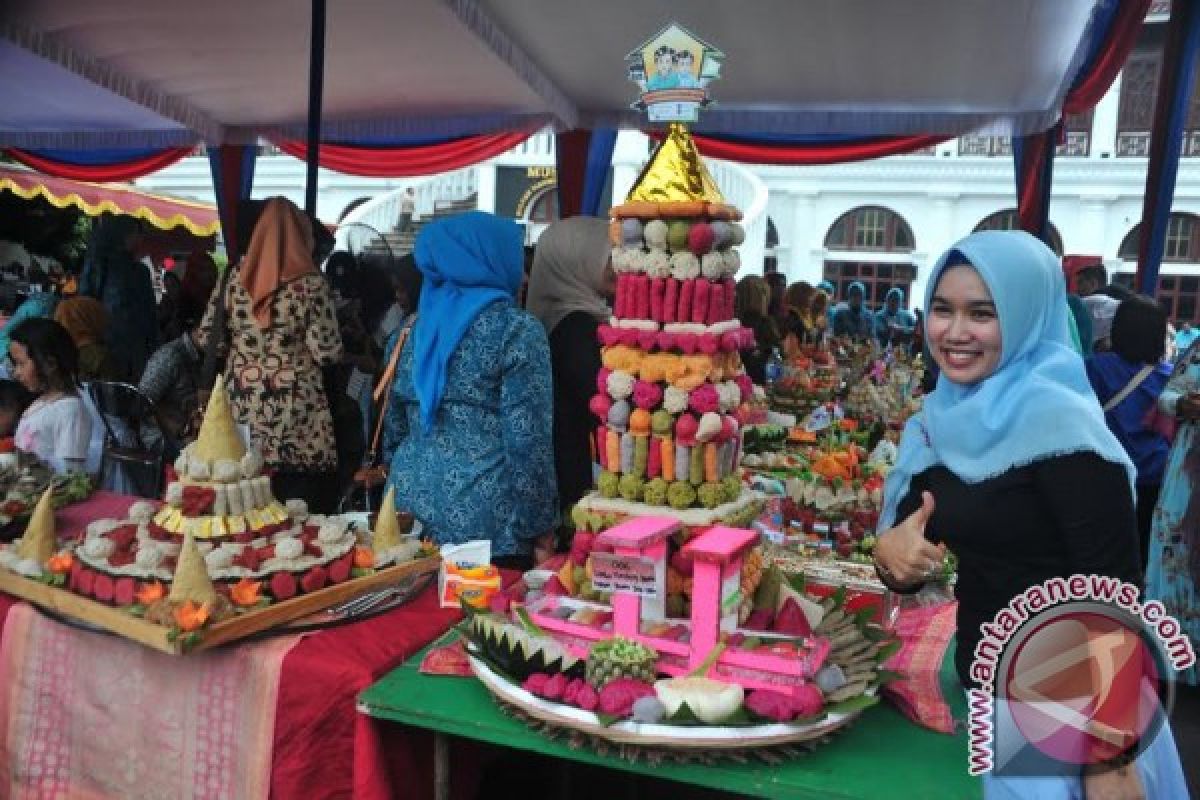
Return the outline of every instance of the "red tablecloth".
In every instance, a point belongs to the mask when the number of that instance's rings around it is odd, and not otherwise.
[[[383,800],[414,788],[431,786],[427,742],[410,740],[402,731],[384,741],[369,719],[355,711],[357,694],[422,648],[461,617],[456,609],[439,609],[434,586],[404,607],[368,620],[308,635],[285,656],[279,687],[271,786],[273,798],[354,798],[358,800]],[[89,520],[122,516],[135,499],[98,491],[87,501],[57,512],[60,536],[81,535]],[[15,599],[0,593],[0,630]]]

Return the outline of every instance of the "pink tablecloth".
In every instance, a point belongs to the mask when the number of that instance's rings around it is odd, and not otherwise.
[[[459,619],[459,611],[439,608],[432,587],[408,605],[375,618],[305,636],[297,643],[292,637],[243,644],[211,654],[230,660],[220,668],[222,717],[211,720],[202,707],[175,716],[182,741],[210,741],[214,732],[250,723],[245,715],[223,716],[229,709],[226,697],[247,698],[247,711],[261,710],[265,719],[274,719],[269,751],[261,751],[261,726],[240,735],[263,755],[260,760],[269,777],[269,793],[274,798],[387,798],[401,785],[427,796],[432,784],[425,742],[382,736],[355,708],[356,694],[405,660]],[[62,627],[31,610],[10,613],[18,601],[0,593],[0,617],[5,641],[9,639],[9,621],[40,630],[47,641],[76,652],[58,658],[66,664],[59,670],[53,657],[39,661],[63,674],[63,687],[47,690],[103,707],[86,712],[105,715],[107,727],[89,722],[90,740],[68,733],[72,759],[90,759],[103,752],[125,752],[130,759],[141,751],[130,741],[134,731],[147,720],[127,699],[123,685],[138,679],[138,672],[102,671],[113,680],[98,688],[77,656],[86,649],[111,647],[144,655],[139,669],[160,687],[169,684],[173,669],[203,673],[189,656],[173,659],[107,636],[71,630],[61,636],[46,630]],[[122,516],[135,498],[98,492],[85,502],[57,512],[60,536],[81,535],[88,521]],[[0,751],[0,758],[7,766],[29,758],[12,742]],[[215,793],[194,780],[192,797],[253,797],[239,792]],[[0,732],[29,724],[15,719],[15,708],[0,717]],[[237,670],[256,687],[231,687],[228,679]],[[173,771],[194,764],[197,752],[185,752]],[[124,790],[98,790],[89,797],[126,797]],[[9,646],[14,659],[25,649],[0,642],[0,660]],[[112,745],[103,743],[105,729],[112,731]],[[201,685],[200,676],[178,678]],[[155,796],[185,796],[170,790]],[[159,783],[151,778],[146,786],[157,788]],[[226,756],[213,754],[218,763]],[[263,696],[248,699],[253,691]]]
[[[277,692],[283,659],[298,637],[285,637],[178,659],[116,637],[96,635],[51,620],[23,603],[8,612],[0,648],[0,731],[0,751],[8,756],[0,763],[0,785],[11,798],[104,797],[136,799],[165,797],[266,798],[269,790]]]

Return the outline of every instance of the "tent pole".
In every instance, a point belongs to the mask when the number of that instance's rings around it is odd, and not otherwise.
[[[315,217],[316,209],[321,120],[322,108],[326,18],[326,0],[312,0],[311,5],[312,18],[311,27],[310,69],[309,75],[306,176],[305,193],[305,211]]]

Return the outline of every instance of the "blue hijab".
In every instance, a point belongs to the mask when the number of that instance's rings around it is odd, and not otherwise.
[[[944,268],[966,262],[976,269],[991,293],[1001,327],[1002,353],[994,373],[975,385],[958,385],[940,374],[935,390],[925,397],[922,412],[909,420],[901,441],[897,464],[887,477],[880,531],[895,525],[898,504],[907,495],[912,477],[935,465],[943,465],[965,483],[977,483],[1044,458],[1089,451],[1126,469],[1132,490],[1137,474],[1122,446],[1108,428],[1079,354],[1073,349],[1069,330],[1065,283],[1056,255],[1037,238],[1020,231],[991,231],[972,234],[954,245],[936,264],[927,283],[925,305],[928,309]]]
[[[424,279],[418,306],[418,320],[413,334],[414,356],[413,380],[420,408],[422,427],[425,432],[431,430],[445,390],[448,363],[468,327],[485,307],[497,301],[513,302],[523,279],[523,237],[520,227],[513,222],[484,212],[468,212],[433,222],[422,229],[415,242],[414,257]]]

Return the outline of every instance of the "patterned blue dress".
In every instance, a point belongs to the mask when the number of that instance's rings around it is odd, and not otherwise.
[[[1153,520],[1146,579],[1146,598],[1161,601],[1191,639],[1194,649],[1200,651],[1200,594],[1197,589],[1195,566],[1200,560],[1200,502],[1200,421],[1180,422],[1163,475],[1162,487]],[[1180,358],[1173,375],[1159,399],[1160,410],[1174,414],[1179,397],[1200,390],[1200,344],[1195,344]],[[1194,685],[1200,682],[1200,668],[1195,666],[1176,675],[1177,680]]]
[[[446,390],[432,431],[427,434],[421,430],[419,406],[412,379],[413,351],[411,335],[400,357],[385,423],[384,456],[390,463],[389,485],[395,487],[397,508],[412,512],[439,545],[489,537],[493,556],[525,555],[532,551],[532,540],[557,525],[558,509],[552,441],[552,380],[549,348],[544,328],[534,317],[502,300],[486,307],[468,327],[447,367]]]

